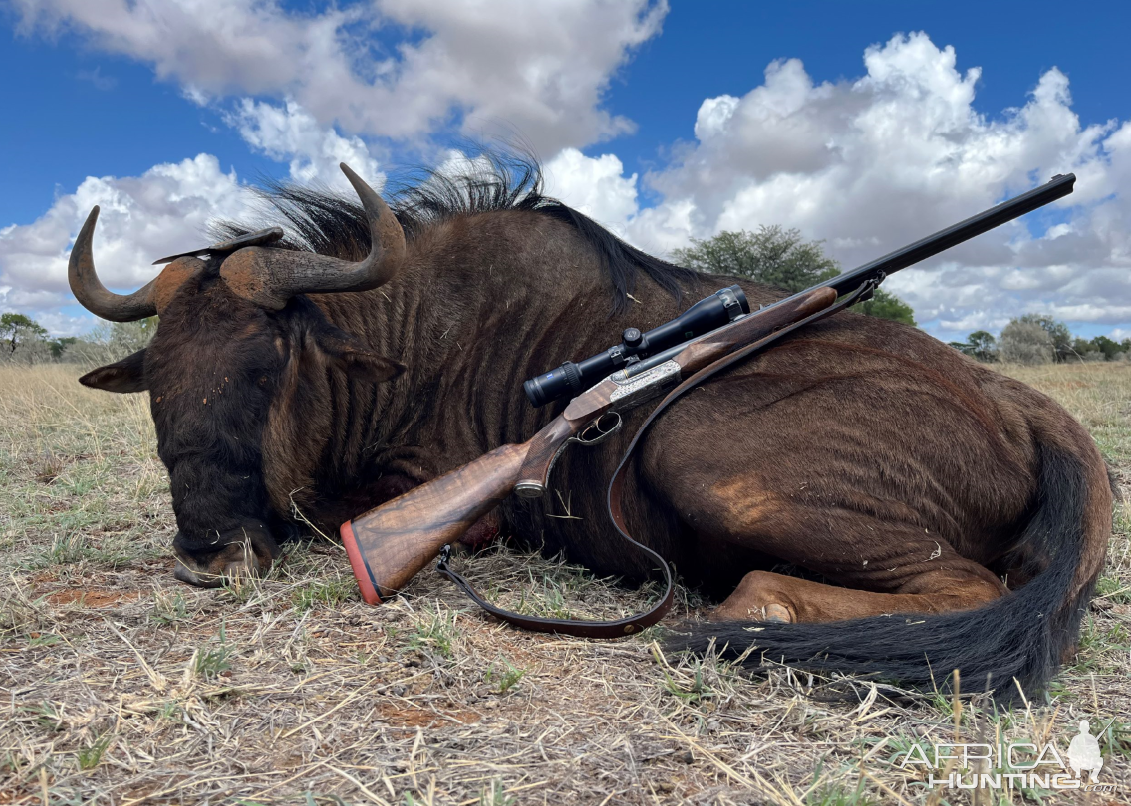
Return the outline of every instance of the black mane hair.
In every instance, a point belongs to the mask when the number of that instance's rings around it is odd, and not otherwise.
[[[502,210],[529,210],[558,220],[576,229],[596,253],[612,284],[614,313],[625,310],[641,270],[666,291],[679,300],[682,282],[694,281],[699,274],[651,256],[631,246],[588,217],[557,200],[543,194],[542,166],[531,156],[485,150],[467,160],[466,170],[453,174],[419,168],[389,182],[383,192],[410,240],[439,222],[456,217]],[[371,237],[360,202],[324,189],[265,179],[255,191],[271,213],[281,215],[290,234],[278,246],[359,261],[369,250]],[[219,238],[235,237],[257,229],[237,222],[220,222],[212,226],[213,235]],[[270,220],[259,226],[273,226]]]

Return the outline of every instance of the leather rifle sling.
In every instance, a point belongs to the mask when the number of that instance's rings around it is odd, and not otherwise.
[[[481,608],[502,621],[527,630],[586,638],[612,639],[635,634],[661,620],[669,610],[674,598],[674,582],[670,566],[658,553],[634,539],[628,531],[622,511],[623,486],[629,462],[639,442],[652,424],[668,406],[685,393],[726,368],[806,325],[832,315],[864,298],[877,287],[881,279],[866,283],[827,308],[783,328],[713,362],[681,383],[662,400],[636,432],[610,482],[607,493],[607,508],[612,522],[626,541],[656,561],[665,581],[665,591],[658,603],[646,611],[619,620],[599,621],[547,618],[525,615],[497,607],[482,598],[464,577],[451,569],[448,563],[450,548],[445,546],[437,563],[436,570],[449,579]]]

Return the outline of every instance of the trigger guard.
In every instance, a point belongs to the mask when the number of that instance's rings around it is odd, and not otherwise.
[[[568,446],[574,443],[586,446],[592,446],[600,443],[623,427],[623,420],[618,412],[608,412],[586,426],[578,435],[571,437],[560,444],[548,464],[545,476],[547,483],[558,460]],[[517,483],[514,492],[521,497],[528,498],[536,498],[541,496],[547,491],[544,483],[528,480]],[[606,429],[601,427],[601,422],[610,417],[615,418],[615,422]],[[584,436],[592,431],[597,431],[596,435],[590,438]]]
[[[618,412],[608,412],[589,424],[573,439],[581,445],[590,446],[596,445],[602,442],[610,436],[620,430],[623,425],[623,419]],[[602,428],[601,422],[610,417],[615,418],[615,422],[607,428]],[[586,436],[595,430],[595,436]]]

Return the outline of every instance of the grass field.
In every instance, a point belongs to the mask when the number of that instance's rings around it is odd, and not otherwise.
[[[1131,524],[1122,506],[1097,599],[1085,621],[1079,651],[1045,697],[1011,713],[998,713],[979,691],[956,697],[833,680],[847,701],[812,696],[825,682],[787,668],[749,679],[724,663],[660,655],[653,630],[620,642],[600,643],[525,634],[490,623],[431,571],[420,574],[405,596],[376,609],[361,603],[341,545],[319,536],[294,547],[268,578],[204,592],[173,581],[168,547],[174,528],[165,474],[157,458],[146,396],[112,396],[80,388],[73,366],[0,367],[0,804],[542,804],[697,803],[829,806],[964,803],[1131,803]],[[1106,761],[1099,781],[1117,786],[1115,793],[963,792],[928,787],[924,768],[897,766],[914,742],[1055,740],[1062,753],[1082,717],[1091,720]],[[501,550],[462,563],[471,579],[501,602],[543,614],[606,615],[626,613],[647,598],[559,563]],[[1131,487],[1131,364],[1092,364],[1009,371],[1060,401],[1087,425],[1126,491]],[[699,608],[697,597],[684,589],[675,619]]]

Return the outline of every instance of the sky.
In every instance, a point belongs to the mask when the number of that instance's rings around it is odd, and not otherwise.
[[[1079,177],[1073,196],[890,278],[884,286],[910,303],[922,328],[946,341],[983,329],[996,333],[1012,318],[1028,311],[1052,315],[1083,336],[1131,337],[1131,55],[1124,37],[1130,14],[1118,3],[824,2],[766,3],[674,0],[339,0],[0,0],[0,156],[0,310],[27,313],[59,336],[85,333],[96,323],[68,293],[66,255],[91,206],[103,206],[94,248],[103,280],[114,290],[132,290],[155,275],[154,258],[206,245],[210,220],[254,216],[253,186],[268,177],[349,189],[337,166],[343,159],[380,189],[387,177],[414,165],[459,165],[467,142],[501,139],[527,144],[543,161],[549,193],[587,213],[633,244],[660,256],[718,232],[779,224],[818,240],[848,270],[1070,170]]]

